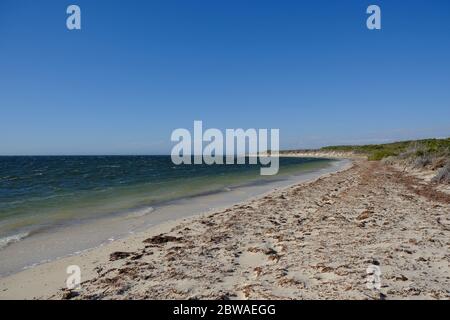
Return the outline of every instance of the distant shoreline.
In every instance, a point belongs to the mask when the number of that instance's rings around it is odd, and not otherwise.
[[[308,151],[294,151],[280,152],[279,157],[304,157],[319,158],[342,159],[367,159],[367,156],[361,154],[357,154],[352,152],[339,152],[315,150]]]

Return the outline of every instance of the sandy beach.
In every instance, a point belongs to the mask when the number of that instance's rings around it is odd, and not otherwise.
[[[359,159],[354,161],[351,167],[339,172],[325,175],[315,180],[280,189],[222,210],[162,223],[145,231],[80,254],[37,266],[10,276],[0,279],[0,299],[259,299],[450,299],[450,195],[448,188],[437,188],[422,177],[401,172],[394,167]],[[80,265],[82,274],[81,290],[73,291],[65,290],[66,268],[70,265]],[[381,290],[375,290],[366,288],[367,268],[371,265],[379,265],[381,272]]]
[[[303,305],[311,304],[315,314],[336,308],[319,308],[309,300],[354,300],[377,306],[368,300],[450,300],[450,27],[450,0],[412,1],[392,1],[182,1],[54,1],[0,0],[0,300],[55,301],[72,304],[90,300],[143,300],[152,317],[161,312],[167,318],[239,318],[284,318],[286,314],[300,315]],[[133,312],[117,307],[129,316]]]

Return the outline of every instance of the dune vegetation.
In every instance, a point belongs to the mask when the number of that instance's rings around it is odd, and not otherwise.
[[[420,169],[426,168],[438,172],[432,181],[443,183],[450,183],[450,138],[444,139],[429,139],[405,141],[383,144],[357,145],[328,146],[320,149],[322,151],[328,152],[332,151],[337,152],[349,152],[366,155],[370,161],[379,160],[388,164],[396,164],[411,168]]]

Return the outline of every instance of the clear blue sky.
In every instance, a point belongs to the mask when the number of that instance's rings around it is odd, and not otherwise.
[[[182,0],[177,1],[57,0],[0,0],[0,154],[158,154],[171,152],[170,134],[174,128],[191,128],[194,120],[203,120],[206,127],[224,128],[280,128],[282,148],[314,147],[335,144],[382,142],[401,139],[450,136],[450,1],[355,1],[346,1]],[[371,31],[366,28],[366,7],[377,3],[382,9],[382,31]],[[78,4],[82,11],[82,31],[66,30],[66,9],[69,4]]]

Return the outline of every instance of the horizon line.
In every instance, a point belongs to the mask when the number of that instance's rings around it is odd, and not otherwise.
[[[113,156],[171,156],[171,154],[148,154],[144,153],[140,154],[133,153],[127,154],[116,154],[112,153],[110,154],[107,153],[103,154],[3,154],[5,155],[0,154],[0,157],[54,157],[58,156],[61,157],[84,157],[82,156],[90,157]],[[344,144],[326,145],[321,147],[315,148],[305,148],[285,149],[281,149],[277,152],[302,151],[308,151],[319,150],[323,148],[329,147],[344,146],[355,146],[378,145],[383,145],[396,143],[429,140],[435,139],[436,140],[443,140],[450,139],[450,135],[446,137],[439,137],[425,138],[415,139],[395,140],[391,142],[383,143],[356,144]],[[193,154],[190,156],[201,156]],[[221,156],[227,156],[226,155]]]

